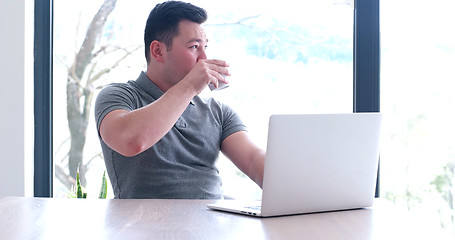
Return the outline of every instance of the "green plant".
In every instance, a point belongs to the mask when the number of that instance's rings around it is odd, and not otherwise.
[[[73,185],[71,190],[66,195],[67,198],[87,198],[87,194],[84,190],[80,181],[79,171],[79,167],[77,170],[76,181],[76,187]],[[98,198],[101,199],[106,199],[107,195],[107,180],[105,174],[105,170],[103,173],[101,187]]]
[[[106,199],[107,193],[107,180],[105,174],[106,173],[104,170],[103,174],[101,187],[99,195],[99,197],[97,198],[102,199]]]
[[[79,170],[79,169],[78,167],[77,174],[76,183],[77,185],[76,198],[87,198],[87,193],[84,192],[80,181]]]

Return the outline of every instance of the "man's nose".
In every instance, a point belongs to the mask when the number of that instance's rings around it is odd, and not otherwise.
[[[203,60],[207,59],[206,50],[203,48],[201,48],[199,53],[198,60],[199,62],[199,60]]]

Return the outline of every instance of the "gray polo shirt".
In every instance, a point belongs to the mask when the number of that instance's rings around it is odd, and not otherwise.
[[[215,165],[220,152],[221,142],[229,135],[239,131],[245,131],[246,128],[237,115],[231,108],[211,98],[206,99],[196,96],[169,132],[151,148],[133,157],[125,157],[108,147],[100,137],[100,139],[107,171],[113,188],[115,198],[167,198],[214,199],[222,197],[222,185],[218,170]],[[143,107],[153,102],[163,95],[162,91],[142,72],[136,81],[131,81],[124,83],[111,84],[103,89],[96,99],[95,116],[98,131],[102,119],[111,111],[118,109],[124,109],[129,111]]]

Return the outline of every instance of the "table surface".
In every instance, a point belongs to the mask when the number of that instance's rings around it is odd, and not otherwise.
[[[0,200],[0,239],[184,239],[350,239],[415,239],[436,239],[434,233],[411,223],[405,214],[398,213],[393,205],[383,200],[377,199],[372,208],[353,210],[264,218],[259,218],[211,210],[207,209],[206,204],[216,202],[216,200],[116,200],[79,199],[26,198],[16,197],[7,197]]]

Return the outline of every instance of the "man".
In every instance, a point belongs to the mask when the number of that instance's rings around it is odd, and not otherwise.
[[[262,187],[265,152],[252,143],[247,134],[246,129],[235,112],[231,108],[212,99],[203,99],[197,95],[211,83],[218,87],[220,82],[228,83],[223,76],[229,76],[228,65],[224,60],[207,59],[206,50],[208,40],[201,25],[208,18],[205,10],[187,3],[176,1],[169,1],[157,5],[151,12],[147,20],[144,37],[147,66],[146,73],[142,72],[137,80],[122,84],[112,84],[102,90],[97,98],[95,107],[97,127],[108,173],[114,190],[115,198],[222,198],[221,181],[215,164],[221,151],[242,171]]]

